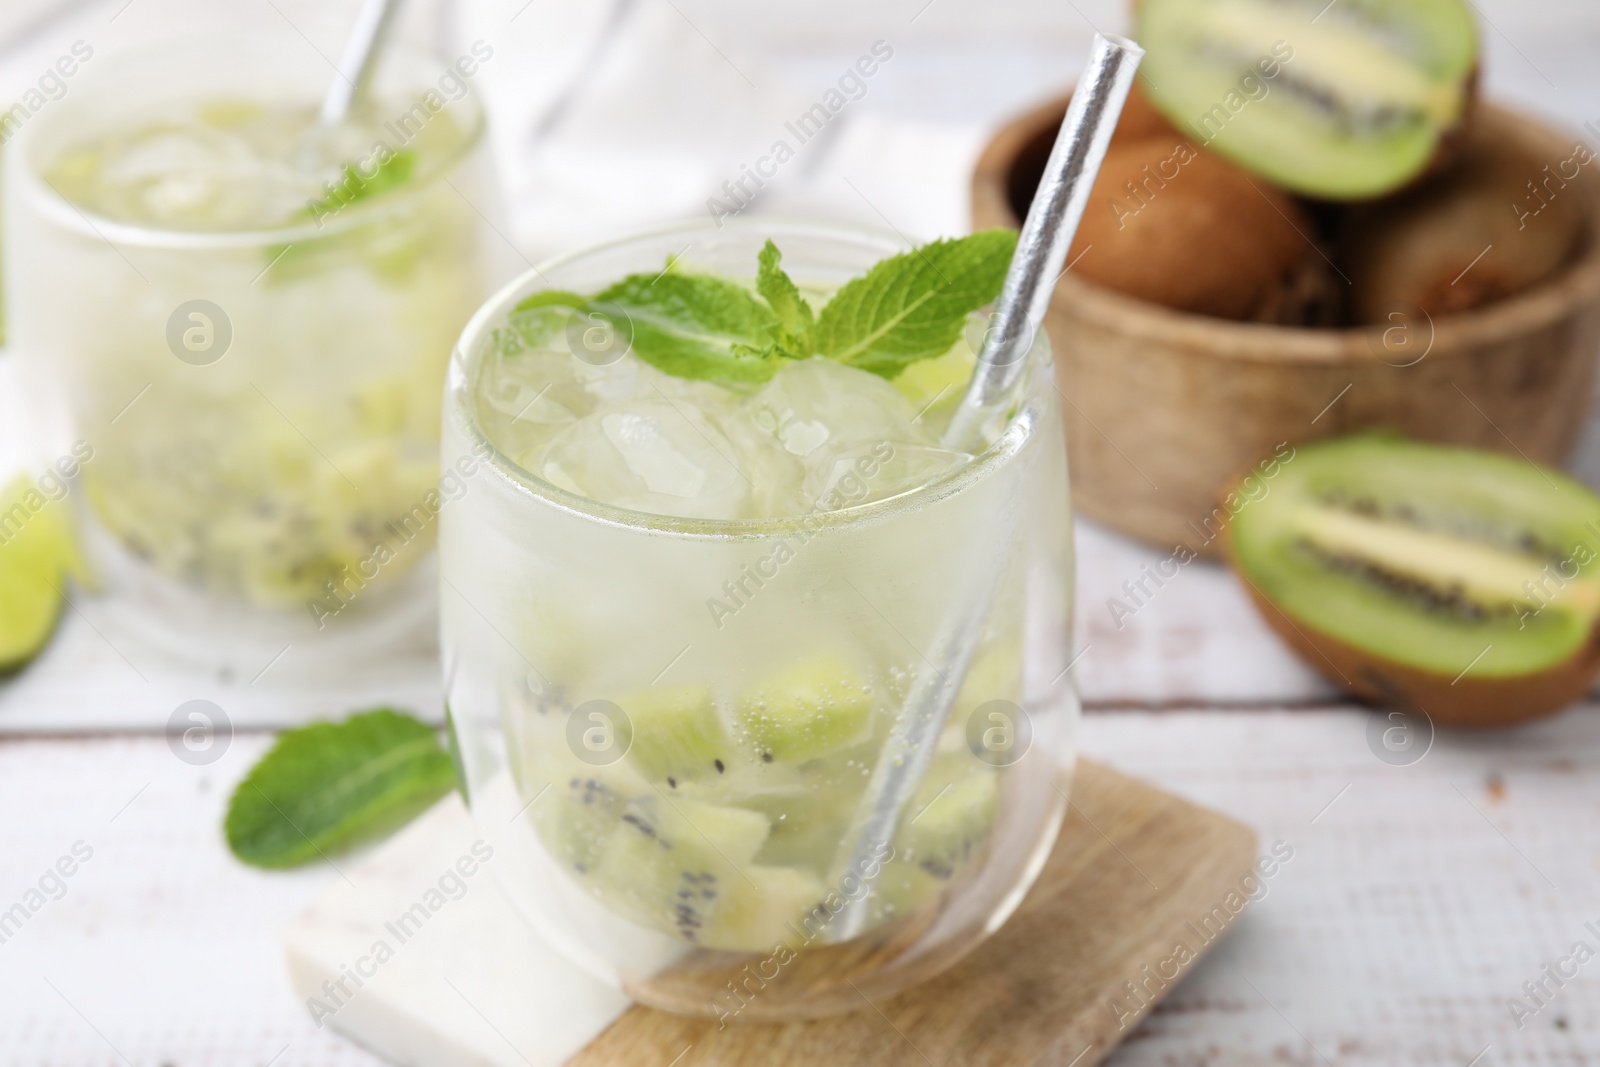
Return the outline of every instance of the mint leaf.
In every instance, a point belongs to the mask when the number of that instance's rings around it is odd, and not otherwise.
[[[546,343],[569,326],[572,315],[587,305],[587,298],[569,291],[551,289],[534,293],[520,301],[508,315],[506,325],[491,331],[490,342],[496,352],[504,356],[515,355]]]
[[[289,868],[333,854],[398,828],[447,793],[456,783],[455,772],[433,729],[411,717],[385,708],[356,715],[340,723],[318,723],[284,732],[235,790],[224,822],[229,849],[243,862],[265,868]]]
[[[816,324],[817,345],[823,356],[892,379],[911,363],[945,354],[957,340],[968,315],[997,298],[1016,247],[1016,233],[994,228],[960,239],[941,240],[879,262],[865,275],[844,285],[821,311]]]
[[[655,276],[640,274],[627,277],[596,296],[587,307],[607,317],[639,358],[665,372],[680,377],[731,383],[765,382],[782,366],[787,354],[780,345],[781,325],[773,309],[738,284],[711,275],[682,273],[670,270]]]
[[[307,209],[314,217],[340,209],[352,203],[371,198],[410,182],[414,174],[416,157],[410,149],[401,149],[378,163],[370,177],[363,177],[354,163],[345,164],[338,179],[320,205],[322,211]]]
[[[766,382],[787,362],[821,355],[891,379],[911,363],[943,355],[956,343],[968,315],[997,298],[1015,250],[1016,234],[999,228],[960,239],[944,240],[879,262],[867,274],[846,284],[817,315],[781,265],[782,253],[770,239],[760,250],[755,295],[740,284],[711,275],[680,272],[670,263],[660,275],[631,274],[590,300],[570,292],[551,290],[531,295],[516,306],[506,327],[495,331],[495,341],[505,355],[523,350],[548,337],[572,312],[604,316],[638,358],[673,376],[732,384]]]
[[[790,358],[806,359],[815,353],[815,319],[812,310],[793,281],[781,267],[781,253],[769,238],[759,255],[759,268],[757,278],[757,291],[774,311],[780,325],[780,345]]]
[[[325,267],[324,254],[355,246],[363,249],[375,273],[391,282],[402,281],[408,276],[420,251],[414,240],[395,246],[386,227],[331,234],[289,244],[268,245],[264,250],[268,264],[266,270],[268,284],[280,284],[309,277]],[[351,204],[373,197],[408,183],[414,175],[416,158],[412,150],[402,149],[377,165],[371,177],[363,178],[354,163],[345,163],[337,182],[333,182],[322,199],[309,202],[299,215],[316,222],[319,229]]]
[[[536,292],[526,297],[516,305],[511,313],[513,317],[519,313],[555,306],[581,310],[588,302],[587,298],[573,292],[556,289],[549,289]]]

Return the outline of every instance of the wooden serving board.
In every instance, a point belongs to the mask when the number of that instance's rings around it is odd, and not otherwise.
[[[774,1067],[868,1064],[890,1067],[1093,1065],[1101,1062],[1213,944],[1249,893],[1240,883],[1255,873],[1256,835],[1248,827],[1086,759],[1079,764],[1068,817],[1053,854],[1016,916],[956,968],[922,986],[882,1003],[863,1002],[860,1012],[814,1021],[783,1024],[718,1023],[634,1006],[569,1062],[568,1067],[701,1067],[760,1063]]]

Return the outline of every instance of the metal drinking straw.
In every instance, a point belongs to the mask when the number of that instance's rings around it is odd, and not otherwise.
[[[979,451],[981,427],[1007,399],[1026,367],[1026,357],[1044,317],[1113,134],[1144,51],[1138,45],[1121,37],[1096,35],[1086,70],[1074,93],[1022,229],[1015,254],[995,310],[994,328],[990,330],[967,390],[944,436],[945,447],[966,451]]]
[[[1007,401],[1026,367],[1026,358],[1043,318],[1143,54],[1139,45],[1121,38],[1096,35],[1085,71],[1076,89],[1026,219],[996,308],[997,320],[979,356],[969,387],[944,438],[946,447],[971,452],[982,451],[982,428]],[[930,653],[945,668],[920,671],[907,696],[906,711],[892,731],[864,800],[861,828],[842,878],[872,885],[902,813],[920,784],[981,637],[983,618],[992,599],[1000,561],[995,561],[994,572],[968,575],[954,600],[958,610]],[[862,932],[869,914],[863,897],[841,911],[832,939],[843,941]]]
[[[329,87],[319,113],[319,121],[324,127],[333,128],[343,123],[357,100],[365,93],[382,52],[401,0],[366,0],[361,9],[342,56],[338,72]]]

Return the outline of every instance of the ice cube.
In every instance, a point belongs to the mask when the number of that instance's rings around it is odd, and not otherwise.
[[[894,496],[921,486],[960,466],[970,458],[968,454],[919,443],[879,441],[869,444],[863,443],[829,452],[829,463],[812,463],[803,487],[804,496],[818,510],[830,510]]]
[[[803,492],[803,481],[807,473],[805,466],[770,434],[757,425],[747,405],[725,403],[710,413],[712,421],[726,436],[736,451],[740,468],[749,476],[751,483],[750,517],[779,517],[805,514],[810,502]]]
[[[736,518],[746,514],[750,485],[747,474],[739,468],[735,449],[724,434],[693,406],[657,398],[604,405],[565,429],[534,457],[525,457],[523,464],[555,484],[595,500],[650,513],[695,518]]]
[[[814,508],[828,510],[899,494],[935,478],[965,461],[965,454],[939,448],[932,428],[922,422],[906,397],[883,378],[821,357],[786,366],[747,402],[753,419],[782,449],[800,459],[805,469],[798,502],[788,505],[802,512]]]
[[[784,367],[748,401],[756,423],[778,440],[787,451],[804,459],[825,448],[836,451],[851,444],[880,440],[919,441],[919,432],[913,425],[916,413],[907,399],[882,378],[819,356]]]

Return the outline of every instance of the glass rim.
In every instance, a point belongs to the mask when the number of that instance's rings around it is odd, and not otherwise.
[[[967,461],[928,482],[889,497],[829,510],[816,508],[799,515],[756,518],[710,519],[663,515],[605,503],[562,488],[525,469],[490,440],[478,421],[473,400],[472,351],[514,303],[533,293],[553,287],[544,274],[598,253],[650,240],[707,231],[758,231],[762,237],[781,237],[784,232],[848,241],[874,240],[903,251],[917,246],[896,230],[772,215],[721,221],[692,220],[633,231],[543,260],[501,287],[471,316],[452,351],[445,386],[445,413],[466,437],[469,450],[508,485],[539,503],[607,526],[644,533],[714,540],[763,539],[873,523],[941,501],[986,478],[1017,454],[1033,435],[1026,427],[1037,420],[1042,395],[1035,376],[1054,372],[1047,332],[1041,327],[1028,354],[1029,374],[1016,412],[998,437]]]
[[[31,210],[70,230],[131,247],[208,251],[249,248],[326,239],[357,229],[396,213],[444,180],[481,146],[487,134],[487,110],[471,84],[463,80],[465,95],[450,102],[440,113],[464,102],[472,105],[472,122],[464,127],[461,142],[418,180],[339,210],[337,218],[320,226],[316,220],[241,229],[197,230],[120,220],[86,210],[58,191],[43,175],[33,156],[34,140],[52,128],[52,120],[27,125],[8,147],[19,182],[20,199]],[[99,72],[124,64],[197,46],[208,41],[248,39],[255,43],[293,44],[297,39],[284,33],[248,34],[235,30],[212,30],[145,44],[115,54],[95,72],[96,79],[107,77]],[[421,71],[434,56],[423,49],[395,42],[385,58],[386,63],[404,62]],[[315,105],[321,99],[313,94],[308,100]],[[94,90],[104,91],[104,83],[96,83]]]

